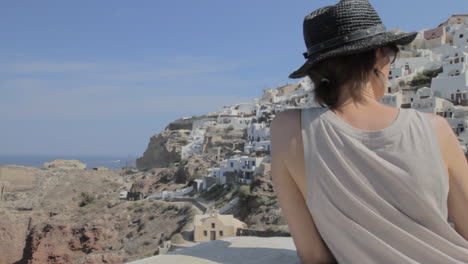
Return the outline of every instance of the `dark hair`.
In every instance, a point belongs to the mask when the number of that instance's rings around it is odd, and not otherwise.
[[[314,83],[315,88],[313,92],[315,96],[315,101],[323,107],[327,106],[331,109],[337,109],[342,102],[338,102],[342,93],[347,92],[357,102],[362,102],[364,98],[362,93],[365,88],[364,84],[369,81],[371,74],[375,74],[379,77],[382,73],[375,68],[376,60],[375,49],[355,54],[341,56],[328,59],[321,62],[314,66],[308,71],[308,75]],[[398,47],[395,45],[387,45],[394,49],[398,52]]]

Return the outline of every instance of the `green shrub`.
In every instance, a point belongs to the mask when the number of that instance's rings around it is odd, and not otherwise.
[[[211,200],[217,198],[222,194],[224,190],[223,189],[223,185],[216,184],[216,185],[211,188],[210,190],[205,192],[201,194],[201,197],[206,198],[204,199]]]
[[[424,70],[422,74],[427,77],[429,78],[433,78],[437,77],[437,75],[443,71],[443,68],[441,67],[433,70],[427,69],[429,70]]]
[[[82,207],[83,207],[94,202],[95,200],[94,196],[86,192],[81,192],[80,197],[81,195],[81,200],[79,206]]]
[[[248,198],[248,197],[251,193],[250,186],[248,185],[244,185],[239,188],[239,198],[242,200],[244,200]]]
[[[426,85],[430,84],[431,80],[432,79],[428,77],[421,73],[418,73],[417,76],[412,79],[410,83],[411,86],[419,86]]]

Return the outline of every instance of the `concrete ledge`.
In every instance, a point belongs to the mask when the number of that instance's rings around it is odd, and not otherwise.
[[[237,264],[241,263],[246,264],[300,264],[301,262],[296,253],[294,243],[291,237],[256,237],[245,236],[241,237],[230,237],[218,240],[211,241],[199,244],[193,247],[185,248],[170,252],[165,255],[160,255],[131,262],[128,264],[181,264],[185,263],[196,264]]]

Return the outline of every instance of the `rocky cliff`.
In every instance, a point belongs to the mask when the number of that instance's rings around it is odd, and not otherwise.
[[[181,156],[180,154],[183,146],[189,143],[188,138],[191,130],[185,129],[171,130],[167,129],[162,132],[154,135],[151,137],[147,148],[142,157],[138,158],[136,162],[138,169],[142,170],[146,170],[152,168],[158,168],[167,167],[172,164],[181,160]]]
[[[206,131],[204,139],[204,143],[202,152],[214,156],[217,160],[221,160],[229,157],[235,154],[234,151],[238,150],[243,151],[245,141],[247,140],[247,133],[245,129],[239,129],[219,128],[215,126],[211,126],[206,129]]]
[[[26,190],[7,190],[0,202],[0,264],[73,263],[119,263],[138,259],[158,254],[158,248],[190,226],[195,211],[190,203],[173,203],[161,201],[130,201],[119,199],[119,193],[124,190],[129,190],[136,180],[145,178],[150,179],[158,177],[151,186],[156,190],[178,188],[185,185],[174,184],[170,179],[165,185],[162,179],[167,180],[167,177],[173,177],[175,170],[163,169],[153,173],[153,171],[131,173],[124,170],[113,170],[101,171],[77,169],[41,169],[24,167],[25,171],[34,173],[35,182],[33,188]],[[2,174],[8,174],[8,169],[2,168]],[[15,167],[15,174],[21,168]]]
[[[199,117],[181,120],[179,119],[171,123],[161,132],[150,137],[149,143],[142,157],[137,159],[137,168],[141,170],[145,170],[153,168],[160,168],[172,166],[176,163],[181,161],[181,155],[182,147],[189,143],[188,137],[191,131],[193,122],[200,119]],[[244,143],[247,137],[245,129],[239,129],[219,128],[215,126],[208,126],[203,141],[204,143],[201,154],[207,155],[199,155],[201,159],[219,161],[234,154],[235,150],[243,151]]]

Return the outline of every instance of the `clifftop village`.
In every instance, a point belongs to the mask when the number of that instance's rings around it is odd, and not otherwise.
[[[270,123],[276,114],[290,108],[318,107],[313,98],[313,85],[307,77],[298,82],[264,90],[261,96],[250,101],[224,107],[215,112],[204,115],[180,118],[169,123],[163,131],[151,136],[146,151],[136,161],[136,165],[115,170],[97,166],[87,171],[86,164],[78,160],[58,160],[44,163],[42,168],[13,165],[0,166],[0,227],[0,236],[7,238],[0,241],[0,264],[15,263],[115,263],[127,263],[182,248],[191,247],[206,241],[228,239],[200,246],[207,251],[217,251],[230,245],[238,246],[229,239],[241,241],[239,251],[229,250],[234,255],[249,249],[258,250],[259,237],[291,236],[271,180],[270,153]],[[435,28],[421,30],[414,42],[402,48],[400,55],[391,68],[387,90],[382,99],[383,104],[398,108],[410,108],[439,115],[446,118],[459,140],[461,149],[468,155],[468,13],[453,16]],[[280,249],[277,254],[285,255],[288,251],[296,257],[291,238],[270,240],[276,245],[281,239],[291,245],[291,250]],[[255,236],[252,243],[246,243],[249,239],[234,236]]]
[[[164,132],[153,136],[144,155],[137,160],[137,169],[144,170],[167,166],[177,166],[188,161],[196,155],[210,156],[213,164],[204,173],[193,171],[189,173],[192,177],[191,186],[171,191],[164,191],[146,196],[134,190],[124,194],[132,199],[172,199],[185,196],[189,193],[198,192],[210,193],[214,189],[226,188],[229,183],[239,186],[251,185],[257,176],[270,176],[270,122],[277,113],[290,108],[319,107],[310,95],[314,85],[307,77],[297,83],[289,84],[272,89],[264,89],[261,97],[251,101],[228,106],[206,115],[181,118],[167,126]],[[388,89],[380,102],[391,107],[413,108],[419,111],[433,113],[446,118],[451,125],[460,142],[460,146],[466,154],[468,150],[468,70],[468,14],[456,14],[435,28],[421,30],[415,40],[410,44],[401,48],[399,57],[391,68],[388,83]],[[237,195],[226,202],[222,208],[207,210],[206,214],[198,215],[194,221],[194,238],[196,242],[211,240],[238,234],[237,229],[247,228],[245,224],[232,216],[222,214],[231,210],[240,201]]]

